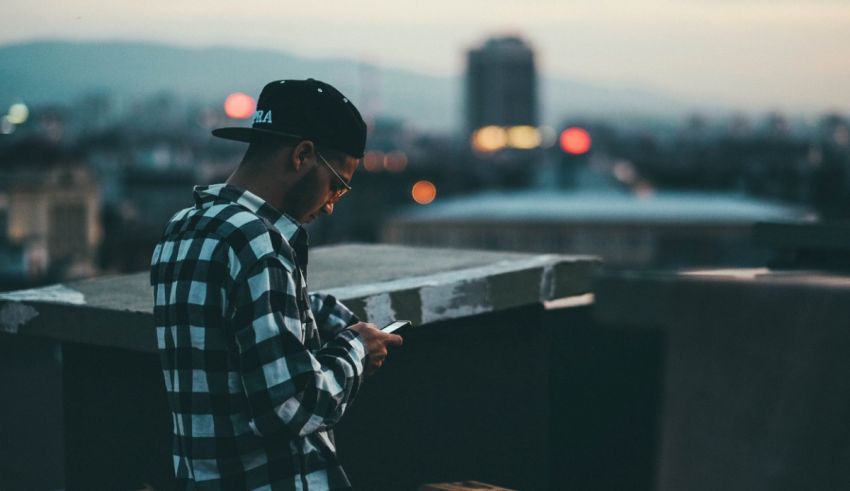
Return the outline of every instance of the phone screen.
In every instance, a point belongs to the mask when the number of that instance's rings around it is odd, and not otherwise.
[[[393,333],[403,328],[411,326],[413,324],[409,321],[405,320],[400,320],[392,323],[382,328],[381,330],[386,333]]]

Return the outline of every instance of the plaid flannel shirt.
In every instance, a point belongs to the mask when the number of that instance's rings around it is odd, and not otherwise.
[[[350,489],[350,484],[336,456],[331,430],[357,393],[363,374],[366,352],[359,335],[348,327],[358,319],[331,296],[308,295],[303,267],[306,262],[306,232],[298,224],[251,193],[227,184],[194,188],[195,206],[182,210],[171,219],[153,253],[151,270],[157,338],[168,398],[173,415],[173,464],[180,488],[241,490],[246,489],[287,490]]]

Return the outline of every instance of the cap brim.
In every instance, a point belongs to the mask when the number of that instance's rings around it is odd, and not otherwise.
[[[226,127],[212,130],[212,135],[224,139],[251,143],[254,135],[273,136],[277,136],[285,138],[307,139],[301,136],[293,134],[259,128],[233,127]]]
[[[236,141],[251,143],[258,136],[275,136],[285,138],[300,140],[310,140],[318,145],[322,145],[318,139],[295,134],[258,128],[248,127],[226,127],[212,130],[212,135],[221,138]],[[331,146],[327,147],[343,153],[348,154],[350,153],[346,151],[337,149]],[[360,155],[350,154],[359,159],[363,157],[362,152]]]

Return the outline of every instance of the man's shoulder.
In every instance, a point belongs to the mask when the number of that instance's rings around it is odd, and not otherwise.
[[[294,263],[292,249],[290,245],[273,225],[262,217],[236,203],[228,202],[226,203],[216,203],[203,209],[189,208],[177,213],[169,222],[165,235],[174,237],[190,235],[195,238],[222,243],[225,247],[221,251],[227,253],[230,262],[237,262],[245,268],[266,257],[275,257],[289,269]]]

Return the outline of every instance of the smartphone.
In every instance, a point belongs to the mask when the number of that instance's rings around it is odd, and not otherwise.
[[[407,320],[398,320],[380,329],[386,333],[393,333],[401,329],[406,328],[412,326],[411,322]]]

